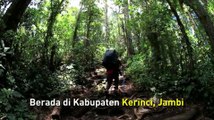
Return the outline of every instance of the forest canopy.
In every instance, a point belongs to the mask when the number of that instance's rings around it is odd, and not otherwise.
[[[181,97],[192,104],[198,104],[202,105],[206,115],[212,118],[214,115],[214,55],[214,0],[40,0],[0,0],[0,118],[17,119],[35,119],[35,110],[28,106],[28,99],[33,97],[39,99],[43,98],[48,99],[54,98],[66,93],[71,87],[79,85],[88,87],[93,85],[88,79],[93,71],[102,66],[103,55],[107,49],[114,48],[118,53],[123,65],[123,72],[125,77],[133,83],[137,91],[142,91],[142,94],[156,95],[158,94],[170,98]],[[151,87],[156,89],[151,91]]]

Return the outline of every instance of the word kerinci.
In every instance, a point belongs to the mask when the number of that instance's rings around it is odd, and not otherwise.
[[[30,98],[30,106],[60,106],[60,100],[52,99],[54,100],[37,100],[33,98]]]
[[[152,107],[161,106],[173,106],[180,107],[184,106],[184,100],[183,98],[179,99],[178,98],[174,100],[170,99],[164,99],[160,98],[159,101],[160,102],[156,105],[154,101],[151,99],[147,100],[141,99],[133,99],[123,98],[122,101],[122,106],[148,106]]]

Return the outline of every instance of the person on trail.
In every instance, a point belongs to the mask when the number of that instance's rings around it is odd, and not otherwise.
[[[107,94],[113,82],[113,78],[114,79],[115,91],[119,90],[118,89],[119,75],[120,74],[121,76],[120,65],[121,67],[121,62],[118,58],[118,56],[116,50],[107,50],[104,55],[103,62],[102,60],[102,65],[106,68],[107,72],[106,75],[107,73],[107,81],[106,92]]]

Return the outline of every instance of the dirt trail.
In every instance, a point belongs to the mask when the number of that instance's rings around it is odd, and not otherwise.
[[[38,115],[36,120],[53,120],[51,119],[60,120],[157,120],[155,119],[162,120],[213,120],[203,116],[201,108],[197,107],[197,106],[177,108],[167,107],[157,107],[153,108],[147,107],[124,107],[120,106],[114,107],[86,107],[63,106],[59,107],[54,107],[50,109],[47,113]],[[115,95],[113,87],[112,86],[109,92],[111,94],[107,97],[104,92],[106,84],[105,68],[100,68],[95,70],[87,80],[93,85],[89,86],[91,87],[77,86],[68,91],[66,95],[61,97],[61,99],[69,98],[74,99],[72,98],[77,98],[84,99],[84,98],[101,100],[105,99],[120,100],[125,97],[132,99],[142,98],[143,93],[139,92],[134,89],[135,88],[133,84],[130,80],[126,80],[125,76],[120,76],[119,88],[119,92]]]

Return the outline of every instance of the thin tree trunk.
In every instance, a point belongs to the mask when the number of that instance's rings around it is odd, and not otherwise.
[[[187,11],[187,15],[188,15],[194,30],[194,31],[198,30],[199,33],[196,33],[195,35],[198,40],[199,40],[198,44],[201,45],[202,45],[202,42],[205,42],[201,40],[205,40],[208,39],[204,36],[207,36],[205,34],[207,33],[204,34],[201,30],[200,28],[199,30],[199,27],[193,17],[191,13],[189,12],[191,11]],[[200,32],[200,37],[199,35]]]
[[[170,7],[171,11],[174,15],[175,16],[180,29],[183,36],[183,38],[185,41],[186,46],[187,48],[187,52],[189,59],[189,71],[192,71],[194,67],[193,53],[193,49],[191,45],[191,43],[187,34],[184,26],[175,8],[170,1],[171,0],[167,0],[168,3]]]
[[[127,52],[129,57],[130,56],[134,54],[134,49],[132,43],[132,39],[131,32],[128,28],[129,14],[129,7],[130,1],[129,0],[125,1],[126,2],[126,6],[124,8],[124,17],[125,21],[124,19],[125,23],[124,27],[126,39],[127,41],[126,40],[127,45],[126,43],[127,47]]]
[[[42,62],[43,62],[48,65],[48,66],[50,69],[54,68],[52,64],[50,63],[54,63],[53,60],[55,59],[51,58],[51,56],[56,56],[51,54],[53,54],[54,53],[55,55],[55,52],[51,51],[51,52],[50,58],[48,55],[49,50],[48,52],[48,50],[50,41],[49,41],[50,39],[53,35],[53,27],[56,20],[56,16],[60,13],[62,4],[63,4],[64,0],[62,0],[58,3],[53,4],[53,1],[51,1],[51,11],[52,9],[50,16],[48,20],[49,21],[48,23],[47,30],[44,42],[43,60]],[[56,47],[52,47],[55,48],[50,50],[52,50],[56,51],[55,50]]]
[[[117,39],[119,42],[122,35],[121,30],[121,25],[119,21],[121,20],[118,18],[118,15],[117,17],[117,21],[118,19],[117,28],[118,35],[119,37]]]
[[[49,40],[53,35],[53,26],[56,20],[56,16],[59,14],[60,10],[61,7],[64,1],[65,0],[62,0],[59,4],[55,6],[56,5],[52,5],[51,8],[52,10],[50,16],[48,20],[49,21],[48,24],[47,30],[45,38],[44,47],[47,48],[49,44]],[[53,4],[52,2],[51,4]]]
[[[55,68],[56,65],[55,64],[56,50],[57,46],[55,45],[54,44],[51,48],[51,52],[50,59],[49,68],[52,72],[55,71],[56,67]]]
[[[139,30],[136,30],[135,37],[136,35],[136,42],[138,53],[141,53],[142,51],[141,40],[140,42],[141,38],[140,34],[141,34]]]
[[[124,40],[124,44],[125,44],[128,50],[128,48],[127,45],[128,47],[127,43],[127,39],[126,34],[125,25],[122,19],[121,20],[121,21],[122,35]]]
[[[108,21],[109,23],[108,18],[108,0],[105,0],[105,42],[108,42],[109,40],[109,24]]]
[[[87,27],[86,25],[87,28],[86,33],[85,46],[86,47],[87,47],[91,44],[89,43],[90,37],[90,32],[92,20],[93,13],[91,12],[91,8],[89,8],[88,12],[88,16]]]
[[[83,7],[82,3],[80,9],[78,13],[76,22],[73,35],[72,46],[73,48],[75,45],[77,40],[77,36],[80,22],[81,15]]]
[[[161,54],[161,49],[160,42],[158,40],[159,34],[156,32],[149,32],[147,36],[151,45],[153,53],[154,63],[157,64],[157,65],[154,66],[156,67],[162,59]]]
[[[87,70],[92,67],[93,61],[93,57],[92,59],[93,54],[89,49],[91,37],[91,24],[93,21],[93,13],[92,9],[93,9],[91,4],[93,3],[90,3],[88,7],[87,16],[88,20],[87,18],[86,31],[86,39],[84,39],[84,45],[86,49],[87,51],[88,49],[88,53],[85,54],[85,60],[86,60],[88,65],[89,65],[91,66],[87,66],[89,67],[85,69],[85,71],[89,71]]]

